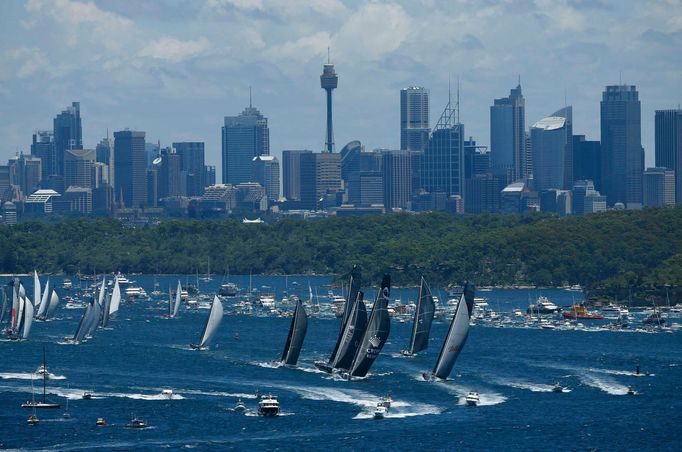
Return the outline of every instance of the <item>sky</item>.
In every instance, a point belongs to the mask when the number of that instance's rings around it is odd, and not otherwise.
[[[647,166],[654,166],[654,110],[676,108],[682,101],[682,0],[613,1],[591,0],[415,0],[400,2],[324,0],[25,0],[0,1],[0,162],[20,151],[29,152],[32,134],[35,129],[51,129],[54,116],[74,101],[81,102],[84,147],[93,148],[108,133],[126,128],[145,131],[149,142],[205,141],[207,163],[216,165],[220,174],[220,134],[224,116],[238,115],[249,103],[249,86],[253,93],[253,103],[269,120],[271,154],[280,157],[283,149],[323,150],[325,139],[325,95],[318,82],[328,47],[340,81],[334,93],[334,132],[337,151],[348,141],[359,139],[369,151],[375,148],[399,149],[399,90],[410,85],[429,88],[432,127],[448,101],[448,86],[460,86],[460,118],[467,136],[489,145],[489,108],[494,98],[505,97],[520,79],[526,103],[527,127],[567,104],[573,105],[574,133],[599,140],[599,103],[604,86],[621,82],[638,86],[642,108],[642,138]]]

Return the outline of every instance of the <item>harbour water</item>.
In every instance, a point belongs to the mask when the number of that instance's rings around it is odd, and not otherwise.
[[[610,331],[586,329],[501,328],[478,323],[470,329],[469,337],[448,382],[424,382],[421,373],[432,369],[448,327],[449,315],[435,320],[428,349],[412,359],[399,355],[408,342],[412,323],[392,319],[390,338],[366,379],[349,381],[316,370],[312,361],[329,357],[339,330],[339,320],[332,315],[312,316],[297,368],[276,368],[269,362],[280,357],[290,323],[290,317],[236,314],[230,299],[225,301],[225,317],[209,351],[192,351],[188,344],[197,341],[207,314],[207,303],[192,311],[183,304],[178,319],[166,319],[167,297],[122,304],[116,317],[90,340],[78,345],[65,344],[63,338],[74,334],[83,309],[66,309],[62,303],[53,321],[34,323],[29,341],[0,341],[0,449],[49,449],[70,450],[154,448],[316,449],[334,447],[374,450],[492,449],[555,450],[596,449],[608,450],[635,449],[680,450],[679,429],[682,419],[682,332],[659,333]],[[309,282],[325,308],[329,277],[253,277],[251,286],[274,292],[279,301],[284,288],[307,299]],[[53,378],[47,381],[47,399],[63,404],[59,410],[38,410],[39,425],[28,426],[26,420],[31,411],[20,406],[32,397],[32,377],[37,399],[42,398],[42,381],[33,374],[42,361],[43,346]],[[523,309],[540,294],[535,290],[495,290],[476,294],[487,297],[491,309],[501,312]],[[282,415],[273,419],[256,416],[257,393],[278,395]],[[164,291],[177,284],[178,277],[132,277],[150,294],[156,280]],[[558,305],[571,305],[581,294],[555,289],[541,292]],[[389,392],[393,399],[391,410],[384,420],[374,420],[372,414],[378,400]],[[393,289],[390,299],[415,300],[417,291],[413,289]],[[139,430],[123,428],[134,415],[148,422],[150,428]],[[200,291],[212,296],[222,281],[220,277],[209,283],[199,282]],[[463,399],[470,390],[480,392],[480,406],[467,407]],[[561,393],[552,392],[552,385],[558,380],[570,389]],[[249,287],[249,276],[231,278],[242,288]],[[239,398],[246,403],[245,414],[232,410]],[[32,278],[22,278],[28,294],[32,294]],[[174,390],[171,401],[160,393],[165,387]],[[70,419],[61,417],[69,398]],[[61,297],[78,291],[76,286],[70,291],[58,290]],[[99,428],[95,423],[100,416],[109,424]],[[634,376],[637,364],[647,376]],[[82,400],[84,391],[93,393],[92,400]],[[195,282],[195,277],[182,276],[182,282]],[[631,386],[637,395],[626,395]]]

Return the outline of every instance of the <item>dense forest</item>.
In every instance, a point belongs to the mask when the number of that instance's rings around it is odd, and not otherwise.
[[[28,272],[36,268],[41,272],[88,273],[110,271],[157,273],[205,273],[209,257],[213,272],[238,274],[259,273],[320,273],[344,275],[354,263],[360,264],[366,277],[378,281],[382,272],[389,271],[397,284],[416,284],[422,274],[433,284],[445,285],[467,279],[479,285],[528,284],[544,285],[579,284],[591,288],[621,289],[661,287],[665,284],[682,287],[682,207],[630,211],[616,211],[579,217],[560,217],[545,215],[494,215],[452,216],[444,214],[399,214],[365,217],[337,218],[309,221],[287,219],[268,224],[243,224],[236,220],[208,221],[165,221],[156,226],[130,230],[112,219],[70,219],[53,223],[32,222],[0,227],[0,273]]]

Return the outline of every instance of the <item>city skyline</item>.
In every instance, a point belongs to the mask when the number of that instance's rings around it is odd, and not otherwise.
[[[92,149],[111,130],[145,130],[150,142],[205,141],[207,163],[219,163],[221,119],[248,106],[248,86],[254,86],[254,102],[271,123],[271,154],[281,159],[281,149],[324,149],[325,137],[325,101],[316,78],[331,46],[331,59],[344,82],[335,92],[334,109],[336,149],[357,138],[368,148],[400,148],[399,90],[415,84],[430,90],[430,115],[435,118],[447,102],[448,79],[459,76],[461,89],[461,121],[479,144],[489,144],[488,108],[492,101],[514,86],[519,73],[526,100],[526,124],[532,124],[566,101],[574,107],[574,133],[584,134],[588,140],[599,140],[599,99],[604,86],[618,83],[621,70],[623,83],[637,85],[642,105],[642,143],[646,153],[646,166],[654,166],[654,110],[675,108],[682,97],[680,63],[669,54],[681,41],[681,8],[660,3],[626,2],[617,4],[574,2],[483,5],[436,3],[422,12],[413,4],[364,3],[349,5],[332,1],[309,8],[293,3],[211,1],[205,4],[145,2],[134,12],[121,1],[6,3],[0,51],[5,66],[2,74],[3,122],[0,131],[6,144],[0,158],[7,159],[20,150],[28,154],[34,130],[49,129],[54,115],[73,101],[82,102],[83,146]],[[229,43],[218,26],[221,21],[245,30],[243,49]],[[159,29],[163,20],[186,21],[189,34],[173,36],[167,27]],[[283,26],[271,26],[284,16],[294,25],[293,35],[282,40]],[[503,15],[509,16],[496,32],[475,32]],[[518,36],[503,36],[506,29],[522,22],[529,31]],[[378,17],[392,25],[380,33],[371,34],[373,20]],[[459,25],[456,30],[437,28],[447,18]],[[560,42],[545,43],[549,34],[562,31]],[[117,31],[137,29],[117,43]],[[327,31],[312,31],[317,19]],[[233,57],[224,63],[214,61],[226,55]],[[365,49],[358,45],[358,39],[366,41]],[[628,36],[628,47],[619,44]]]

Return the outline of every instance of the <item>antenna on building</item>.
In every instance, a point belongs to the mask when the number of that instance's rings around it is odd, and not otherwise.
[[[456,118],[456,122],[454,123],[459,124],[460,122],[460,79],[458,74],[457,81],[457,91]]]
[[[249,108],[252,108],[252,88],[253,87],[249,86]]]
[[[619,85],[622,85],[622,70],[620,70],[619,73]]]
[[[330,61],[330,49],[329,45],[327,49],[328,53],[327,51],[328,55],[328,60],[327,64],[331,64]]]
[[[521,84],[521,77],[519,73],[518,75],[518,85],[520,88]]]

